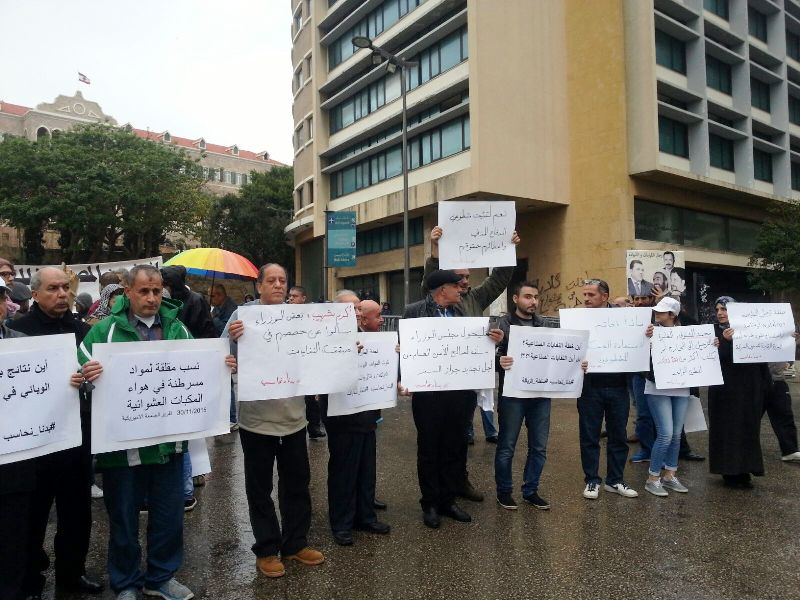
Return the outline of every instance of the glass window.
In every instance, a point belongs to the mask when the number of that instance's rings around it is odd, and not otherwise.
[[[689,157],[688,142],[688,129],[686,124],[678,122],[672,119],[659,115],[658,119],[659,129],[659,150],[663,152],[687,158]]]
[[[706,63],[707,85],[712,88],[730,95],[732,90],[732,81],[731,66],[719,60],[712,56],[706,55]]]
[[[442,134],[442,157],[446,157],[461,151],[463,148],[461,120],[457,120],[446,124],[441,130]]]
[[[683,210],[684,245],[701,247],[711,249],[725,250],[727,246],[725,220],[723,216],[688,210]]]
[[[787,30],[786,33],[787,55],[795,60],[800,61],[800,36],[792,32]]]
[[[768,38],[767,27],[767,16],[751,6],[748,6],[748,31],[750,35],[767,43]]]
[[[385,79],[385,93],[386,101],[389,102],[400,97],[401,91],[400,72],[399,70]]]
[[[685,43],[660,30],[657,29],[655,33],[656,43],[656,63],[669,69],[686,74]]]
[[[800,163],[791,162],[791,188],[796,191],[800,191]]]
[[[729,242],[728,249],[731,252],[748,255],[751,255],[755,247],[761,224],[753,222],[730,218],[728,223],[729,227],[729,233],[728,238]]]
[[[704,0],[703,4],[705,9],[726,20],[728,20],[729,16],[729,11],[728,0]]]
[[[726,139],[714,134],[709,134],[710,160],[711,166],[723,169],[730,171],[734,171],[734,146],[732,140]]]
[[[399,0],[387,0],[384,4],[382,8],[383,15],[384,29],[388,29],[399,20],[400,16],[399,7]]]
[[[341,172],[342,182],[342,193],[343,195],[351,193],[356,190],[356,172],[355,168],[351,166],[345,169]]]
[[[401,148],[398,146],[388,151],[386,155],[386,178],[392,178],[402,173],[402,161],[401,159],[402,155]]]
[[[754,166],[754,175],[755,179],[771,183],[773,181],[772,166],[772,155],[766,152],[756,149],[753,150]]]
[[[244,173],[240,175],[240,181],[241,185],[246,185],[248,182],[248,174],[244,174]]]
[[[460,37],[458,36],[450,35],[442,41],[440,46],[441,58],[440,56],[441,71],[445,71],[453,67],[461,62],[461,52]]]
[[[678,208],[636,199],[634,207],[635,235],[637,239],[649,240],[661,242],[682,244],[680,221],[680,212]]]
[[[431,133],[426,133],[421,136],[421,163],[424,165],[431,163]]]
[[[770,85],[757,79],[751,78],[751,103],[753,107],[769,112],[771,111],[770,90]]]
[[[800,99],[793,96],[789,96],[789,119],[792,124],[800,125]]]

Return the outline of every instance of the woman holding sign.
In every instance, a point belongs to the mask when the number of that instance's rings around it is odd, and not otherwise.
[[[709,465],[711,473],[722,475],[725,486],[743,489],[752,488],[751,475],[762,476],[764,472],[760,436],[760,427],[764,400],[772,385],[767,363],[733,363],[733,343],[734,331],[729,325],[727,304],[735,300],[727,295],[716,299],[715,308],[718,323],[714,328],[720,343],[719,353],[724,385],[709,387],[708,415],[709,419]]]

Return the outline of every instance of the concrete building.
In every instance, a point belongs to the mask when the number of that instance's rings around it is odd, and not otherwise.
[[[540,281],[543,313],[580,304],[583,278],[607,278],[615,295],[626,294],[626,249],[685,250],[692,312],[719,291],[748,296],[745,269],[757,229],[769,203],[799,196],[800,180],[800,76],[800,3],[793,0],[524,0],[292,0],[293,15],[295,154],[295,219],[287,229],[297,248],[299,278],[315,297],[321,289],[325,211],[354,210],[358,216],[358,266],[329,270],[329,290],[341,285],[373,292],[397,310],[402,298],[402,197],[399,80],[382,65],[373,66],[370,51],[352,48],[351,37],[364,34],[384,48],[419,63],[408,84],[412,280],[419,279],[438,200],[495,199],[515,200],[521,237],[516,277]]]

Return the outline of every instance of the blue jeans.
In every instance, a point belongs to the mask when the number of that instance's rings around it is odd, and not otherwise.
[[[183,495],[185,500],[190,500],[194,495],[194,488],[192,476],[192,467],[190,455],[187,449],[182,456]]]
[[[174,454],[166,464],[110,468],[103,472],[104,501],[109,517],[108,569],[110,586],[115,593],[128,589],[140,589],[144,586],[150,589],[156,589],[172,578],[183,562],[183,526],[182,457]],[[148,503],[147,544],[147,563],[146,574],[140,570],[141,551],[138,535],[139,529],[139,510],[146,497]]]
[[[653,444],[655,440],[655,425],[644,394],[645,378],[638,374],[633,374],[631,378],[631,385],[636,408],[635,432],[641,447],[640,454],[646,458],[650,457]]]
[[[513,490],[512,463],[516,445],[524,419],[528,429],[528,451],[524,470],[522,492],[525,497],[537,492],[540,479],[546,460],[546,451],[549,435],[551,400],[547,398],[522,399],[501,396],[498,403],[498,412],[499,434],[495,458],[495,476],[497,493],[509,493]]]
[[[480,408],[484,434],[486,438],[497,436],[498,434],[493,421],[493,411],[486,411]],[[474,428],[472,419],[470,419],[468,430],[468,439],[474,439]],[[474,410],[472,415],[474,418]]]
[[[576,401],[579,415],[579,435],[582,466],[587,484],[593,482],[599,484],[602,480],[599,474],[600,450],[600,435],[602,423],[605,416],[607,439],[607,470],[606,483],[612,485],[623,482],[623,475],[628,449],[626,428],[629,414],[629,399],[626,387],[587,387]]]
[[[237,413],[237,409],[236,398],[234,390],[234,385],[232,381],[231,386],[231,395],[230,406],[229,423],[238,423]]]
[[[652,449],[649,473],[653,476],[660,475],[659,466],[663,465],[666,470],[677,471],[681,435],[688,406],[688,396],[674,396],[646,395],[648,405],[656,426],[656,439]]]

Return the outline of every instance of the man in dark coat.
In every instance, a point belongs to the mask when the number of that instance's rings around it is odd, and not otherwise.
[[[211,316],[211,309],[208,303],[202,295],[187,288],[186,283],[186,269],[182,265],[162,267],[161,272],[164,285],[169,291],[170,297],[184,303],[178,314],[178,320],[185,324],[194,338],[210,338],[219,337],[214,326]]]
[[[217,336],[221,336],[227,322],[238,307],[236,303],[228,296],[225,287],[221,284],[214,284],[211,289],[209,295],[212,307],[211,312],[212,319],[216,330]]]
[[[82,394],[81,407],[82,445],[33,459],[35,464],[36,482],[30,509],[31,520],[24,577],[24,590],[27,596],[37,598],[41,596],[45,582],[44,572],[49,567],[49,559],[43,548],[49,513],[55,500],[57,507],[57,531],[54,543],[56,585],[60,590],[87,593],[100,593],[104,586],[85,577],[85,562],[88,551],[91,528],[91,503],[92,467],[89,399]],[[75,318],[68,304],[70,290],[69,278],[63,270],[47,266],[35,273],[30,282],[34,304],[27,315],[11,323],[12,328],[29,336],[40,336],[74,333],[79,345],[88,331],[89,326]]]

